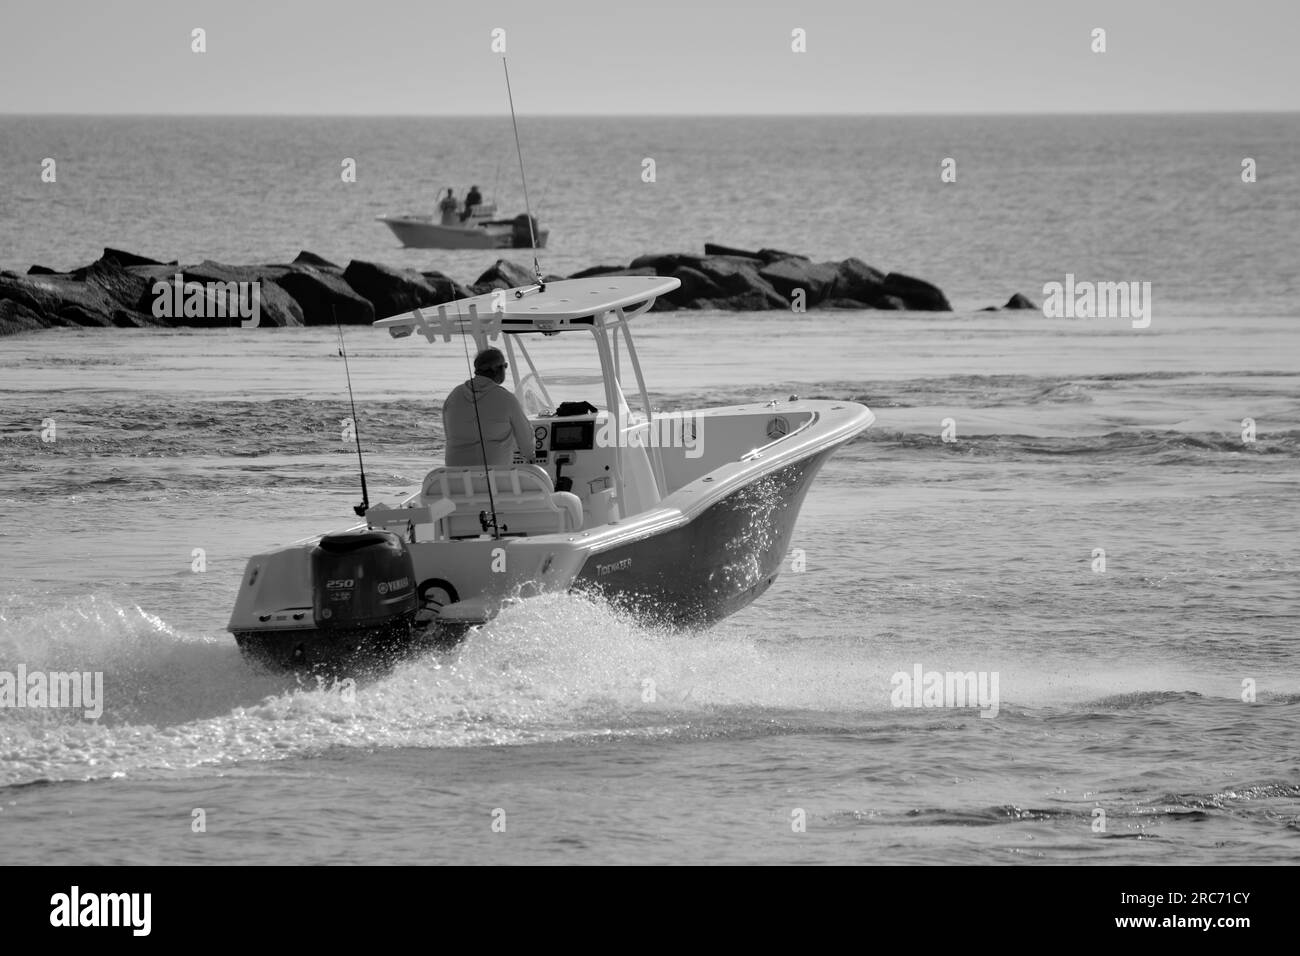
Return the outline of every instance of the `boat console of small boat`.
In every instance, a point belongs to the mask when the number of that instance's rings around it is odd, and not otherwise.
[[[399,654],[427,642],[457,638],[491,619],[510,603],[543,593],[582,590],[618,604],[645,621],[686,628],[704,627],[746,606],[769,587],[782,569],[802,501],[819,469],[834,452],[875,420],[867,407],[848,401],[794,399],[667,413],[652,408],[630,324],[680,283],[672,277],[605,276],[504,290],[376,321],[393,336],[461,351],[469,335],[477,349],[498,345],[507,357],[515,391],[533,427],[536,463],[493,468],[433,466],[414,493],[397,504],[370,506],[363,524],[260,555],[248,561],[229,626],[246,655],[277,668],[335,670]],[[546,357],[568,362],[586,349],[591,365],[576,370],[551,368]]]

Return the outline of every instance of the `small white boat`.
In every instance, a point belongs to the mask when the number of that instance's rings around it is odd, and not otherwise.
[[[433,346],[469,334],[479,349],[498,343],[508,358],[515,391],[534,430],[537,465],[519,463],[511,467],[433,467],[416,492],[395,506],[363,506],[366,523],[253,557],[246,567],[228,627],[247,656],[275,667],[332,671],[386,659],[426,642],[453,639],[492,619],[507,603],[548,592],[586,590],[626,607],[641,619],[682,627],[706,626],[744,607],[764,592],[782,570],[803,498],[826,459],[874,422],[871,410],[851,401],[794,399],[667,413],[653,411],[629,324],[680,283],[674,277],[606,276],[504,290],[377,321],[395,338],[418,334]],[[578,375],[546,368],[559,354],[572,363],[575,343],[558,333],[588,334],[590,365]],[[628,381],[638,413],[630,410],[623,382]]]
[[[530,232],[526,214],[503,220],[493,218],[496,214],[496,204],[489,203],[476,206],[471,216],[463,222],[457,219],[415,215],[378,217],[378,221],[385,223],[405,247],[428,249],[466,249],[533,248],[533,236]],[[534,219],[533,225],[536,238],[536,248],[545,248],[549,230],[540,229]]]

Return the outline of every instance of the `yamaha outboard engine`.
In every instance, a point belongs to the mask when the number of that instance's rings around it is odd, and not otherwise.
[[[530,217],[527,213],[516,216],[512,221],[512,247],[517,248],[529,248],[533,246],[533,237],[538,231],[538,224],[536,218],[532,217],[532,228],[531,233],[529,223]]]
[[[418,602],[413,562],[403,539],[393,532],[372,530],[325,535],[312,551],[310,558],[314,619],[321,637],[359,638],[365,643],[390,644],[409,637]]]

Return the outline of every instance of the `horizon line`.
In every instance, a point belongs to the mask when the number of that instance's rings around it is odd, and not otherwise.
[[[944,112],[940,111],[884,112],[710,112],[582,113],[548,112],[520,113],[519,117],[564,119],[699,118],[875,118],[938,117],[949,118],[974,117],[1167,116],[1279,116],[1300,114],[1300,108],[1286,109],[1215,109],[1209,110],[1159,109],[1111,110],[1072,110],[1049,112],[1030,110]],[[92,112],[32,111],[28,112],[0,112],[0,117],[101,118],[337,118],[475,119],[498,119],[507,114],[486,113],[260,112]]]

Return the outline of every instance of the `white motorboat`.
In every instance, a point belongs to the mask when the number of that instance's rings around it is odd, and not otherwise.
[[[631,321],[680,284],[674,277],[611,276],[553,282],[473,297],[375,322],[395,337],[417,336],[434,346],[468,334],[479,349],[498,342],[508,358],[515,390],[534,429],[537,465],[433,467],[414,494],[394,506],[366,507],[364,524],[253,557],[247,565],[228,627],[247,656],[277,667],[335,670],[386,658],[427,641],[454,638],[491,619],[508,603],[546,592],[587,591],[626,607],[641,619],[683,627],[705,626],[744,607],[764,592],[780,573],[803,498],[826,459],[874,422],[872,411],[857,402],[795,399],[668,413],[652,410],[631,330]],[[568,359],[581,343],[595,358],[584,373],[547,372],[548,358]],[[624,383],[639,410],[631,411]]]
[[[474,208],[472,215],[462,222],[457,219],[446,221],[437,217],[414,215],[378,217],[378,221],[385,223],[405,247],[427,249],[545,248],[550,231],[540,228],[534,220],[531,233],[526,213],[510,219],[495,219],[496,204],[484,204]]]

